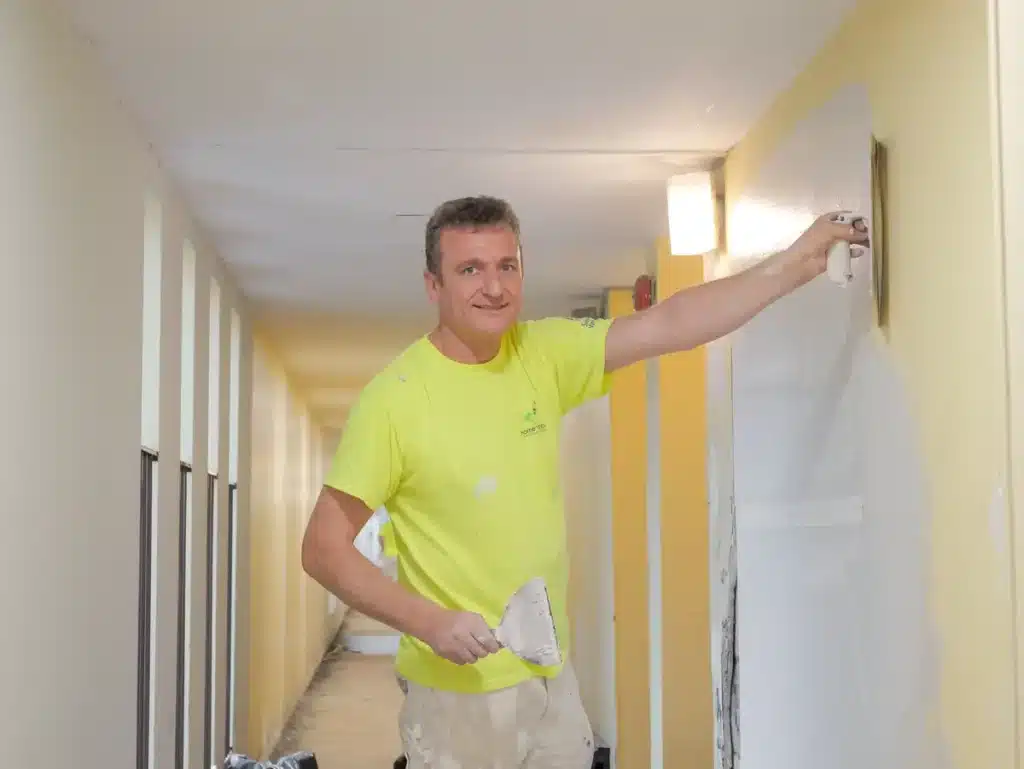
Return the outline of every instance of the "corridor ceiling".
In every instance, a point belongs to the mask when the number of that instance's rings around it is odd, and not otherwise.
[[[64,0],[187,203],[269,325],[283,316],[293,328],[304,310],[420,328],[432,317],[421,283],[424,216],[446,198],[483,192],[508,198],[522,218],[529,315],[560,313],[608,285],[629,285],[642,270],[654,240],[666,231],[665,180],[675,172],[720,156],[736,143],[821,46],[852,5],[852,0],[524,0],[470,3],[465,0]]]

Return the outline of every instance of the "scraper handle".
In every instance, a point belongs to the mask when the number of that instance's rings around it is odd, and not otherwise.
[[[847,286],[853,279],[852,263],[852,248],[850,243],[846,241],[837,241],[830,249],[827,256],[826,272],[831,281],[840,286]],[[834,222],[840,224],[849,224],[855,227],[859,224],[866,230],[865,217],[856,214],[840,213],[833,217]]]

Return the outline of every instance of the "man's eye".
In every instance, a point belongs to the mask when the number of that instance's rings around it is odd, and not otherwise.
[[[463,267],[462,274],[469,275],[475,273],[476,269],[476,267],[472,266],[468,266],[464,268]]]
[[[508,263],[503,266],[504,270],[514,272],[518,270],[518,265],[512,263]]]

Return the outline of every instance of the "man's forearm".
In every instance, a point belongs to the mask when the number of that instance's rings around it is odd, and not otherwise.
[[[393,580],[365,557],[352,545],[348,545],[343,555],[329,559],[318,559],[321,567],[308,570],[316,581],[350,607],[401,632],[424,640],[443,608],[433,602],[412,593]]]
[[[796,288],[798,281],[792,270],[787,270],[784,254],[776,254],[739,273],[677,292],[662,303],[652,308],[652,312],[662,312],[660,338],[666,352],[697,347],[726,335],[739,328],[775,301]]]
[[[610,331],[607,346],[607,369],[613,370],[632,363],[670,353],[698,347],[732,332],[747,322],[777,299],[795,289],[802,280],[795,267],[791,267],[784,253],[774,255],[740,273],[679,291],[645,311],[616,319]]]
[[[314,508],[302,545],[302,567],[313,579],[349,606],[404,633],[424,639],[436,619],[444,610],[436,604],[403,588],[361,554],[354,544],[355,536],[371,517],[373,512],[360,500],[325,486]]]

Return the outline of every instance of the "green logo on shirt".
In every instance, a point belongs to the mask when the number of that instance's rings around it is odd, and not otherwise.
[[[545,432],[547,428],[546,424],[542,423],[537,424],[538,416],[538,411],[536,402],[534,401],[531,408],[523,413],[523,421],[525,426],[521,431],[522,437],[527,437]]]

